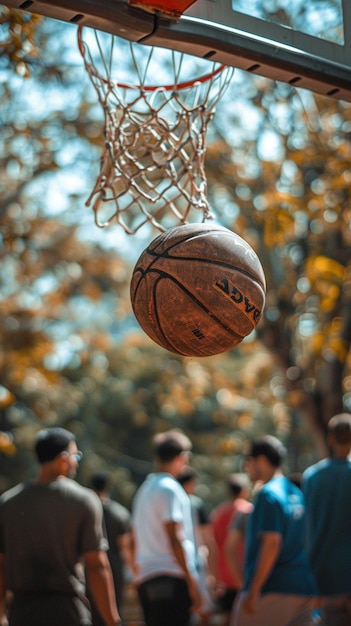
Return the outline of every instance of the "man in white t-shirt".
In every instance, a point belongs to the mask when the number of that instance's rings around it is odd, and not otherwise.
[[[189,626],[191,613],[199,610],[201,602],[198,585],[195,540],[190,499],[176,479],[182,468],[187,462],[192,445],[189,439],[182,433],[173,430],[157,435],[154,440],[154,448],[157,471],[148,476],[137,492],[133,505],[132,520],[135,554],[136,583],[146,626]]]

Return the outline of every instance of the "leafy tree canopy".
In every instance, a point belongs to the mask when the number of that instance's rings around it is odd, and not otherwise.
[[[205,484],[213,484],[208,499],[220,498],[225,473],[239,469],[247,441],[262,432],[272,432],[289,444],[289,469],[301,471],[311,460],[325,452],[324,428],[331,414],[350,407],[350,331],[351,327],[350,254],[351,105],[238,71],[210,126],[206,158],[209,198],[217,219],[246,239],[259,254],[267,277],[267,306],[257,331],[233,351],[207,359],[179,358],[154,345],[137,327],[129,303],[129,283],[134,260],[156,232],[146,229],[139,237],[127,238],[116,225],[101,233],[84,203],[94,183],[104,142],[102,113],[86,77],[75,45],[76,27],[4,8],[0,8],[4,44],[0,58],[2,131],[0,139],[1,248],[0,401],[2,434],[0,438],[3,489],[33,469],[30,447],[34,433],[43,425],[62,424],[73,429],[86,453],[80,478],[85,482],[95,468],[111,469],[119,496],[129,504],[137,484],[151,467],[150,437],[158,430],[173,427],[187,430],[195,444],[194,462]]]

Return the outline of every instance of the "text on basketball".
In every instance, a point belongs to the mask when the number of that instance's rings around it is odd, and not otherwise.
[[[230,280],[224,277],[215,283],[215,288],[219,290],[226,295],[229,299],[233,300],[236,304],[240,305],[244,308],[245,312],[251,315],[255,323],[258,321],[261,315],[261,311],[245,296],[243,294]]]

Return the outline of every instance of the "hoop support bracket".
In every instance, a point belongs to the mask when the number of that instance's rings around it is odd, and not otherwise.
[[[251,34],[244,29],[226,25],[221,17],[221,24],[212,20],[212,13],[220,14],[226,0],[219,0],[215,3],[208,2],[210,12],[207,20],[200,16],[200,2],[196,2],[186,13],[177,20],[167,18],[157,13],[153,14],[130,5],[124,0],[60,0],[59,4],[56,0],[4,0],[3,4],[11,8],[20,9],[69,22],[91,27],[117,35],[125,39],[154,46],[170,48],[227,65],[231,65],[249,72],[305,88],[324,95],[351,102],[351,70],[345,59],[349,56],[350,43],[347,38],[344,46],[299,33],[290,34],[289,29],[284,29],[277,24],[269,25],[272,35],[260,32],[262,21],[247,15],[251,28]],[[349,29],[348,17],[351,10],[348,3],[343,3],[348,12],[345,17],[345,23]],[[240,24],[244,18],[232,11]],[[295,46],[293,42],[301,40],[302,45]],[[320,53],[325,49],[326,54]]]

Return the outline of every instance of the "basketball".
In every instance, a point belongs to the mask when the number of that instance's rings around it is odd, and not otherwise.
[[[186,356],[199,357],[211,356],[229,350],[241,342],[257,325],[261,317],[265,301],[265,277],[259,258],[247,242],[229,229],[214,224],[202,223],[177,226],[163,233],[151,242],[138,259],[133,271],[131,283],[131,301],[135,317],[146,334],[159,345],[173,353]]]

